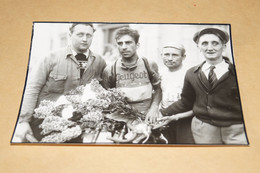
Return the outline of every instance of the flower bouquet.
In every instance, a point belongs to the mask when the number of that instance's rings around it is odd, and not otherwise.
[[[39,127],[42,129],[41,134],[44,136],[40,142],[53,143],[60,143],[69,142],[74,139],[79,137],[83,138],[82,142],[86,143],[109,142],[123,143],[130,142],[138,143],[141,141],[146,142],[150,136],[153,126],[151,124],[144,122],[145,115],[139,112],[127,103],[124,94],[120,90],[115,88],[106,90],[101,86],[97,80],[93,79],[90,84],[84,86],[80,86],[65,95],[60,97],[56,102],[45,100],[40,103],[39,107],[35,109],[34,117],[43,120]],[[100,133],[104,133],[109,134],[101,140],[98,140]]]
[[[91,140],[84,142],[94,143],[97,139],[98,135],[100,131],[111,132],[113,136],[113,134],[119,126],[122,128],[122,121],[113,120],[113,118],[108,118],[105,116],[113,112],[121,112],[121,117],[136,118],[141,115],[141,114],[136,111],[129,105],[127,103],[123,93],[118,89],[112,89],[106,90],[100,85],[98,81],[94,79],[91,83],[84,86],[80,86],[75,89],[71,91],[66,95],[60,97],[56,102],[45,100],[40,103],[39,107],[35,109],[34,117],[43,120],[39,127],[42,129],[41,134],[44,136],[40,142],[61,143],[69,141],[82,135],[83,137],[86,136],[86,133],[93,134]]]

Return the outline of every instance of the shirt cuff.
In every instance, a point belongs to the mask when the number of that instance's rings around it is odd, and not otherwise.
[[[164,110],[166,109],[161,109],[159,110],[163,116],[170,116],[170,114],[166,111]]]
[[[18,123],[22,123],[25,122],[29,123],[31,120],[31,115],[20,115]]]

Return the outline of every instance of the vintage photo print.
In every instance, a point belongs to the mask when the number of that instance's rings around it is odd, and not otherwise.
[[[192,24],[156,23],[100,23],[78,22],[34,22],[33,26],[30,55],[24,91],[18,117],[12,138],[11,143],[70,144],[127,145],[248,145],[248,141],[243,116],[232,49],[231,28],[230,24]]]

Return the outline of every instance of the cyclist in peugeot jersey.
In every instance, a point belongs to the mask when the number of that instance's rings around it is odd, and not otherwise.
[[[113,88],[111,87],[120,88],[124,92],[128,102],[131,105],[140,112],[145,115],[145,120],[151,123],[155,123],[159,115],[158,111],[158,107],[161,100],[161,95],[160,79],[158,71],[158,65],[145,58],[139,57],[136,52],[139,46],[139,35],[138,31],[124,27],[126,28],[121,28],[116,32],[115,39],[117,43],[117,46],[121,56],[116,62],[106,67],[102,74],[103,82],[103,86],[106,88]],[[114,76],[115,80],[111,80]],[[113,74],[114,71],[117,74]]]

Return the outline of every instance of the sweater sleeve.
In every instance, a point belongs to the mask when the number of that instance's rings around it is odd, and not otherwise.
[[[192,78],[191,74],[192,72],[191,68],[190,70],[188,70],[185,76],[184,85],[182,90],[181,97],[177,102],[175,102],[168,107],[160,110],[163,115],[166,116],[174,115],[175,114],[185,112],[191,110],[192,110],[195,99],[196,96],[195,91],[191,83]]]
[[[39,94],[41,91],[41,90],[46,83],[47,77],[49,73],[50,69],[50,62],[49,57],[47,57],[41,60],[33,67],[32,68],[31,72],[28,73],[28,79],[27,81],[22,104],[20,113],[19,122],[29,122],[36,106],[38,99]]]
[[[153,62],[155,61],[149,60],[148,63],[149,63],[149,67],[146,68],[150,68],[150,72],[152,72],[152,75],[150,81],[151,79],[151,83],[154,89],[156,89],[160,88],[161,83],[161,79],[160,77],[157,63]]]

